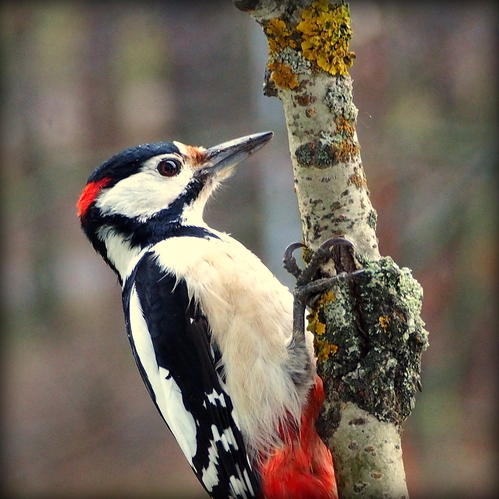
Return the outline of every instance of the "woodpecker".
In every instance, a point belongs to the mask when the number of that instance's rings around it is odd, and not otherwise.
[[[91,174],[77,204],[82,229],[95,249],[116,274],[121,287],[126,329],[135,361],[153,402],[176,439],[190,466],[209,495],[214,498],[321,499],[338,497],[331,455],[315,431],[315,422],[323,401],[322,383],[316,374],[311,332],[293,329],[293,295],[252,252],[227,234],[211,228],[203,221],[204,206],[218,185],[231,175],[236,165],[265,145],[273,136],[272,131],[245,136],[207,149],[174,142],[151,143],[130,148],[110,158]]]

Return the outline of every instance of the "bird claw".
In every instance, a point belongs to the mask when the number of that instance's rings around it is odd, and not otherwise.
[[[347,239],[341,236],[337,236],[327,240],[319,246],[319,247],[313,254],[309,262],[302,272],[299,279],[297,279],[297,286],[303,285],[312,281],[320,267],[332,258],[331,249],[335,246],[348,246],[353,248],[353,243]]]
[[[320,279],[296,286],[294,292],[295,299],[308,306],[313,306],[320,295],[337,284],[351,279],[365,272],[365,269],[359,269],[352,272],[343,272],[334,276]]]
[[[292,243],[285,249],[283,260],[284,268],[296,278],[295,299],[304,306],[313,304],[314,298],[317,299],[319,295],[336,284],[341,281],[346,280],[363,272],[363,268],[350,273],[343,272],[332,277],[313,280],[319,268],[332,258],[331,249],[336,246],[346,246],[353,248],[353,243],[344,237],[340,236],[336,236],[325,241],[313,254],[308,264],[301,270],[292,254],[297,248],[307,248],[303,243]]]
[[[293,243],[288,246],[284,252],[283,261],[284,268],[297,279],[297,287],[311,281],[319,268],[331,258],[331,248],[340,245],[353,247],[353,243],[347,239],[341,236],[337,236],[327,240],[319,246],[319,247],[313,254],[310,261],[304,269],[300,269],[293,255],[294,251],[299,248],[306,248],[306,245],[300,242]]]
[[[321,294],[340,282],[351,278],[363,272],[364,268],[350,273],[343,272],[332,277],[313,280],[314,279],[320,267],[332,258],[331,248],[339,245],[353,247],[353,243],[344,237],[337,236],[326,240],[313,254],[307,265],[302,270],[298,265],[295,258],[293,256],[293,252],[299,248],[307,248],[303,243],[293,243],[288,246],[284,253],[283,260],[284,268],[296,278],[296,285],[294,290],[293,325],[294,334],[298,337],[305,334],[305,311],[307,306],[312,307],[319,298]]]
[[[302,243],[298,242],[297,243],[293,243],[288,246],[284,252],[283,261],[284,268],[297,279],[298,279],[302,272],[297,263],[295,258],[293,256],[293,252],[299,248],[303,248],[307,247]]]

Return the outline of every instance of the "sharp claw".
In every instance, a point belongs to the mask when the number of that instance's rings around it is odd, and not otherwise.
[[[306,248],[306,245],[300,242],[290,244],[285,250],[283,260],[284,268],[297,279],[297,284],[301,285],[312,280],[315,273],[321,264],[331,258],[330,249],[334,246],[340,246],[338,245],[353,247],[353,243],[344,237],[342,236],[335,236],[322,243],[312,256],[310,261],[304,270],[300,269],[296,262],[296,260],[293,256],[293,252],[299,248]]]
[[[296,284],[301,285],[310,282],[321,265],[328,261],[331,257],[330,249],[334,246],[342,245],[352,247],[354,246],[352,242],[342,236],[337,236],[324,241],[314,253],[307,266],[301,274],[299,280]]]
[[[292,259],[293,257],[292,255],[295,250],[299,248],[304,248],[305,246],[304,244],[300,242],[296,242],[289,245],[288,246],[285,250],[284,254],[283,261],[287,261]]]
[[[320,248],[326,250],[327,250],[334,246],[341,245],[353,247],[353,243],[344,237],[342,236],[337,236],[327,240],[323,243],[321,244]]]
[[[310,262],[311,267],[318,267],[318,266],[331,258],[331,248],[335,246],[347,246],[353,248],[354,244],[343,236],[338,236],[329,239],[322,243],[319,247],[315,252]]]
[[[283,260],[284,268],[296,278],[300,277],[302,270],[297,266],[296,260],[293,256],[293,252],[297,249],[306,247],[303,243],[291,243],[286,249],[284,253]]]

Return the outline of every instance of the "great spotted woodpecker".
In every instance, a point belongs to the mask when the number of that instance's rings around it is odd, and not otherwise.
[[[259,149],[273,137],[272,131],[243,137],[208,149],[172,142],[146,144],[128,149],[110,158],[91,174],[77,205],[82,227],[92,244],[117,275],[121,285],[126,326],[135,361],[154,403],[173,434],[194,472],[212,498],[255,498],[282,499],[337,498],[336,485],[331,455],[316,433],[315,424],[323,399],[322,383],[316,375],[311,333],[293,329],[293,296],[254,254],[228,235],[208,227],[203,220],[203,211],[207,200],[220,182],[230,176],[234,166]]]

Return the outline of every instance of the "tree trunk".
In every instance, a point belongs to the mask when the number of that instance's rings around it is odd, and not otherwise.
[[[364,272],[336,286],[317,301],[309,317],[309,329],[314,332],[319,375],[324,379],[326,402],[318,425],[320,433],[332,452],[337,476],[340,498],[378,497],[395,498],[408,497],[401,447],[400,427],[412,410],[419,381],[421,354],[427,346],[427,333],[420,318],[422,290],[408,269],[398,267],[390,257],[380,257],[375,230],[377,214],[371,204],[356,132],[357,110],[353,102],[352,81],[347,72],[356,56],[348,50],[351,34],[348,4],[305,0],[235,0],[236,7],[247,12],[261,25],[269,43],[269,59],[265,73],[264,94],[281,98],[285,113],[295,184],[302,224],[305,260],[326,240],[334,236],[344,236],[354,244],[354,250],[345,246],[334,248],[332,261],[321,269],[322,276],[364,268]]]

